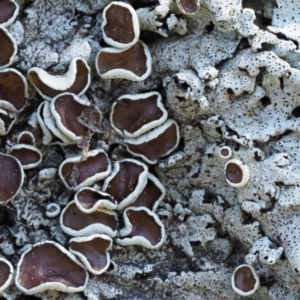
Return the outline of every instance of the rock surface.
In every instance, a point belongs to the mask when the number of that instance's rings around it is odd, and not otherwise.
[[[16,68],[25,76],[30,67],[39,67],[52,74],[64,74],[73,58],[80,57],[88,61],[92,74],[91,85],[82,98],[101,109],[103,116],[102,123],[90,141],[81,141],[81,149],[75,145],[42,145],[42,132],[37,121],[36,110],[43,100],[30,84],[27,105],[8,134],[0,139],[1,152],[7,152],[16,143],[20,131],[29,130],[34,134],[36,147],[43,153],[43,161],[34,169],[26,170],[24,184],[18,195],[5,206],[0,206],[0,254],[16,266],[22,254],[36,243],[47,240],[56,242],[67,248],[70,237],[60,229],[59,217],[49,217],[46,213],[50,203],[57,203],[62,210],[74,197],[74,192],[68,191],[58,176],[58,169],[63,160],[86,153],[87,149],[104,149],[112,162],[131,157],[122,138],[113,129],[110,123],[111,104],[123,95],[156,91],[160,93],[169,116],[179,124],[180,140],[177,149],[148,168],[157,177],[166,189],[166,196],[159,204],[156,212],[165,227],[166,239],[161,248],[152,250],[137,246],[124,247],[114,243],[110,255],[112,261],[107,272],[97,276],[91,275],[84,292],[71,294],[54,291],[45,291],[30,299],[61,299],[70,300],[89,299],[142,299],[233,300],[242,298],[231,288],[231,277],[235,268],[247,262],[255,268],[260,278],[260,287],[248,299],[293,300],[300,299],[300,152],[300,56],[299,51],[300,5],[297,1],[283,0],[226,0],[201,0],[199,11],[193,15],[183,15],[174,0],[127,0],[137,12],[141,30],[140,38],[149,48],[152,58],[152,73],[145,81],[135,82],[124,79],[100,79],[95,68],[96,53],[106,46],[101,33],[102,11],[112,0],[34,0],[17,0],[20,10],[16,21],[7,28],[18,44],[18,52],[11,67]],[[225,165],[231,159],[241,160],[249,170],[249,179],[243,187],[231,187],[226,180]],[[13,284],[3,293],[3,299],[12,300],[27,299]],[[222,157],[219,150],[225,146],[231,149],[229,158]]]

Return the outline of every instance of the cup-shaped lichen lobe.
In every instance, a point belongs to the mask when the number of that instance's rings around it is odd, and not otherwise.
[[[110,165],[107,156],[104,152],[100,152],[93,156],[88,156],[85,161],[80,161],[80,159],[77,161],[64,162],[61,168],[61,174],[68,185],[70,187],[81,184],[82,183],[96,175],[101,174],[107,172]]]
[[[237,159],[230,159],[225,165],[225,172],[226,180],[231,186],[240,188],[244,186],[249,181],[250,177],[250,172],[248,166],[244,164],[241,160]]]
[[[104,193],[101,193],[100,191],[92,189],[93,188],[84,188],[77,192],[77,197],[78,201],[83,208],[88,209],[94,206],[100,199],[103,200],[109,201],[113,203],[114,203],[113,197],[108,194]]]
[[[199,0],[177,0],[177,3],[182,12],[185,14],[191,15],[197,13],[200,7],[199,2]]]
[[[4,24],[10,21],[10,20],[13,21],[12,19],[14,19],[14,15],[17,13],[16,11],[18,8],[17,4],[14,1],[10,0],[1,0],[0,3],[0,25]]]
[[[132,100],[131,97],[122,97],[114,104],[111,119],[113,125],[123,132],[125,131],[132,134],[141,129],[143,126],[161,118],[163,116],[163,112],[161,108],[157,104],[158,98],[158,94],[153,94],[146,98],[142,97],[138,100]]]
[[[113,210],[117,208],[117,203],[112,196],[108,194],[91,187],[82,187],[75,195],[75,202],[77,206],[82,212],[86,213],[90,213],[99,210],[97,209],[102,209]]]
[[[133,160],[126,160],[118,162],[118,169],[114,176],[109,180],[105,192],[109,193],[119,204],[126,198],[135,191],[138,185],[140,180],[140,176],[144,176],[147,171],[143,164],[137,163]]]
[[[13,198],[19,191],[23,183],[24,175],[22,170],[21,165],[17,159],[12,156],[0,153],[0,203],[3,203]]]
[[[80,265],[70,258],[71,254],[67,255],[67,250],[63,251],[52,242],[46,242],[41,244],[37,244],[30,250],[22,256],[18,266],[18,273],[16,279],[16,281],[20,287],[30,293],[30,290],[36,290],[40,288],[42,291],[52,284],[59,283],[59,290],[71,288],[80,289],[86,284],[87,276],[86,271]]]
[[[114,2],[105,10],[104,15],[106,19],[106,23],[103,29],[107,37],[115,41],[123,44],[127,44],[133,41],[135,37],[134,26],[132,18],[133,18],[130,9],[126,6],[130,6],[128,4],[120,5],[116,2]]]
[[[130,72],[134,74],[139,77],[142,77],[147,71],[147,57],[145,53],[144,45],[140,42],[138,42],[130,48],[122,51],[114,52],[105,51],[105,48],[99,53],[97,63],[98,69],[101,75],[104,75],[110,71],[117,69],[122,69]]]
[[[114,213],[109,213],[109,211],[99,210],[88,214],[84,213],[80,210],[78,208],[74,202],[69,204],[63,212],[62,219],[62,223],[64,227],[69,228],[73,231],[77,231],[78,232],[83,230],[91,225],[98,224],[102,224],[108,227],[113,231],[117,228],[117,221]]]
[[[176,148],[179,142],[179,128],[176,122],[172,120],[168,120],[167,122],[151,131],[141,136],[136,139],[126,139],[125,141],[127,148],[131,153],[135,155],[140,156],[149,163],[153,164],[160,158],[166,156]]]
[[[74,135],[83,137],[85,136],[89,137],[91,135],[90,130],[79,122],[78,123],[78,119],[82,114],[84,110],[89,108],[91,105],[85,105],[77,101],[77,97],[75,95],[67,93],[68,94],[63,94],[54,99],[54,107],[55,111],[58,115],[63,127],[67,130],[73,133]]]
[[[84,242],[82,238],[72,239],[70,242],[70,250],[75,253],[76,252],[81,254],[87,261],[90,267],[97,272],[101,272],[105,267],[106,269],[109,259],[107,256],[107,252],[109,248],[110,248],[112,244],[112,240],[108,238],[104,238],[99,235],[95,235],[92,239],[85,238]]]
[[[20,144],[15,146],[14,146],[9,153],[11,155],[15,157],[19,160],[23,167],[26,166],[30,165],[34,165],[34,166],[40,162],[42,158],[41,154],[39,150],[33,146],[25,144]]]
[[[12,270],[12,266],[9,264],[8,264],[6,260],[2,259],[0,261],[0,291],[2,291],[2,286],[3,288],[6,284],[8,280],[10,280]]]
[[[35,137],[34,136],[31,132],[27,131],[25,131],[21,132],[18,136],[18,140],[17,138],[18,145],[19,144],[34,145],[35,141]]]
[[[242,181],[243,175],[243,171],[237,164],[233,163],[229,163],[227,166],[226,171],[226,176],[229,181],[233,183],[240,183]]]
[[[158,180],[158,179],[151,174],[150,175],[148,174],[147,182],[145,186],[139,195],[136,199],[131,205],[131,206],[138,207],[145,207],[149,209],[154,211],[156,209],[157,205],[157,201],[161,201],[165,194],[165,190],[161,183]]]
[[[139,210],[127,209],[126,214],[132,226],[132,229],[128,237],[134,237],[141,236],[143,237],[150,242],[153,246],[159,243],[162,239],[161,228],[152,215],[149,215],[146,210]]]
[[[50,100],[55,97],[62,93],[67,92],[72,93],[78,95],[82,94],[88,87],[90,82],[90,69],[85,60],[78,58],[74,58],[70,63],[68,71],[62,76],[58,75],[52,75],[48,73],[42,69],[38,68],[33,68],[28,71],[28,77],[37,90],[44,99]]]
[[[229,153],[228,149],[221,149],[220,153],[224,156],[228,156],[229,154]]]
[[[12,69],[6,69],[1,71],[0,72],[0,100],[8,102],[12,107],[13,111],[17,111],[17,112],[21,111],[24,107],[26,103],[27,99],[27,82],[25,78],[21,73],[16,70]],[[1,106],[4,105],[0,102]]]
[[[249,291],[253,290],[254,286],[256,281],[254,275],[253,277],[253,273],[250,268],[246,267],[241,267],[243,268],[238,269],[235,274],[235,283],[236,287],[245,292],[249,292]]]

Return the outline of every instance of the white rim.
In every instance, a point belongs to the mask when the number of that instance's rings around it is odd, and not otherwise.
[[[140,100],[148,98],[154,95],[158,96],[157,97],[157,105],[162,112],[162,116],[158,119],[144,125],[139,129],[135,132],[131,133],[125,130],[123,131],[119,129],[114,125],[113,121],[113,117],[114,109],[118,102],[115,102],[112,107],[112,110],[110,116],[110,121],[112,126],[118,134],[124,137],[130,137],[132,138],[137,137],[164,123],[167,119],[168,115],[168,113],[163,104],[161,95],[157,92],[150,92],[148,93],[139,94],[131,95],[124,95],[118,98],[118,101],[124,99],[129,99],[134,101],[136,100]]]
[[[234,291],[238,294],[243,296],[247,296],[251,295],[256,292],[260,285],[260,280],[258,275],[256,271],[252,266],[245,264],[239,266],[235,269],[231,279],[231,284]],[[244,292],[236,287],[235,284],[235,274],[241,267],[246,267],[250,268],[253,274],[256,281],[255,285],[254,286],[253,290],[252,290],[248,292]]]
[[[59,215],[61,211],[61,210],[60,206],[56,203],[51,203],[46,206],[46,216],[50,218],[53,218]],[[50,211],[50,210],[53,206],[55,209],[54,211]]]
[[[15,1],[11,0],[10,0],[13,4],[14,2],[14,4],[16,8],[13,15],[9,20],[4,23],[0,24],[4,27],[7,27],[11,25],[15,20],[19,12],[19,7],[17,3]]]
[[[56,124],[60,131],[66,136],[70,139],[75,141],[79,141],[82,137],[83,136],[78,136],[73,132],[69,130],[65,127],[61,121],[61,117],[60,116],[55,109],[55,101],[62,97],[66,95],[72,96],[75,101],[85,106],[91,107],[92,106],[90,102],[86,100],[84,100],[80,98],[76,95],[71,93],[62,93],[64,94],[60,94],[54,98],[53,99],[50,104],[50,110],[52,115],[56,122]]]
[[[22,73],[21,73],[17,70],[12,68],[8,68],[8,69],[0,70],[0,73],[13,72],[17,74],[20,77],[24,84],[24,97],[27,98],[28,98],[28,84],[26,79],[23,75]],[[25,102],[24,106],[20,109],[16,109],[10,102],[5,100],[6,99],[0,99],[0,108],[3,108],[7,110],[15,113],[19,113],[25,108],[26,104]],[[1,69],[1,66],[0,68]]]
[[[250,177],[250,173],[248,167],[241,162],[240,160],[236,159],[230,159],[226,164],[224,169],[225,173],[226,180],[228,184],[234,187],[243,187],[248,181]],[[235,164],[242,170],[243,176],[241,181],[237,183],[234,183],[232,182],[227,178],[226,171],[228,165],[232,163],[233,164]]]
[[[60,217],[60,225],[63,231],[67,234],[71,236],[77,237],[82,236],[89,236],[93,234],[103,234],[107,235],[111,237],[115,237],[117,233],[117,231],[104,224],[100,223],[95,223],[83,228],[79,230],[78,231],[70,228],[64,225],[63,221],[63,217],[66,211],[70,205],[74,204],[76,205],[75,201],[73,200],[63,209],[61,214]],[[118,222],[118,218],[116,213],[113,211],[101,209],[96,210],[110,215],[113,215],[117,222]]]
[[[93,273],[91,274],[99,275],[105,272],[108,268],[110,264],[110,255],[108,251],[111,250],[113,242],[111,238],[109,236],[102,234],[94,234],[87,237],[78,237],[70,239],[69,244],[69,250],[72,253],[77,256],[89,272]],[[77,242],[77,243],[90,241],[94,239],[99,238],[109,240],[110,244],[105,253],[107,262],[105,266],[99,271],[93,269],[85,255],[80,252],[73,250],[70,246],[71,242]]]
[[[0,136],[4,136],[9,133],[9,132],[15,123],[17,118],[17,115],[14,113],[10,113],[0,108],[0,113],[4,115],[12,117],[13,116],[12,120],[10,122],[9,127],[8,125],[6,129],[6,123],[1,118],[1,114],[0,117]]]
[[[132,203],[138,196],[141,192],[145,186],[147,182],[148,167],[144,164],[136,160],[132,159],[122,159],[124,160],[117,161],[115,162],[114,167],[114,168],[111,175],[104,181],[102,189],[105,192],[108,187],[110,182],[116,175],[119,172],[120,168],[120,163],[125,162],[129,162],[142,166],[144,170],[139,176],[137,185],[136,186],[135,190],[119,203],[117,207],[117,210],[121,210]]]
[[[0,25],[0,30],[3,30],[5,33],[10,39],[13,45],[14,49],[14,51],[10,58],[9,62],[6,65],[0,66],[0,70],[6,68],[12,64],[14,60],[17,53],[18,48],[15,40],[13,37],[3,25]]]
[[[106,170],[100,173],[97,173],[84,181],[78,185],[74,187],[69,186],[67,182],[66,182],[62,173],[62,169],[65,164],[68,163],[76,163],[81,161],[82,157],[83,156],[78,156],[67,159],[62,162],[59,168],[59,175],[64,184],[68,189],[76,191],[83,187],[89,186],[96,182],[96,181],[105,179],[110,173],[111,171],[111,166],[110,161],[105,151],[101,149],[97,149],[90,151],[87,153],[87,157],[92,157],[98,155],[99,153],[103,153],[105,155],[107,162],[108,165]]]
[[[40,68],[36,67],[29,69],[28,73],[28,77],[32,84],[35,88],[38,93],[45,99],[51,101],[53,98],[46,95],[30,80],[29,72],[34,71],[42,82],[46,85],[52,89],[56,90],[58,93],[62,93],[72,86],[76,79],[77,71],[76,64],[79,60],[83,62],[86,67],[88,71],[88,80],[86,85],[78,95],[79,96],[85,93],[88,88],[90,84],[90,68],[85,60],[77,57],[72,59],[69,66],[68,70],[65,74],[61,75],[52,75]]]
[[[104,199],[102,199],[100,198],[106,195],[110,196],[110,195],[100,191],[91,187],[84,187],[82,188],[76,192],[75,197],[75,202],[77,206],[82,212],[86,213],[90,213],[94,212],[100,208],[106,209],[109,210],[115,210],[117,207],[117,202],[113,203],[111,201]],[[91,208],[87,209],[83,207],[78,199],[78,194],[84,190],[89,190],[95,193],[98,193],[99,195],[99,199]]]
[[[139,22],[138,17],[136,12],[131,5],[123,2],[117,2],[115,1],[107,5],[103,11],[103,21],[101,26],[103,37],[106,43],[110,45],[111,46],[122,49],[126,49],[131,47],[132,46],[138,41],[140,33]],[[106,15],[106,11],[113,5],[118,5],[127,8],[130,12],[132,17],[132,21],[134,33],[134,39],[129,43],[121,43],[114,40],[106,35],[104,28],[107,23]]]
[[[169,119],[162,125],[153,129],[153,130],[142,135],[137,138],[130,138],[124,139],[127,149],[130,153],[141,158],[150,164],[154,164],[157,162],[157,158],[156,160],[151,160],[142,154],[137,153],[132,151],[128,148],[127,144],[140,145],[144,143],[148,142],[156,138],[160,135],[164,133],[170,126],[174,125],[176,126],[176,130],[177,140],[175,145],[166,153],[162,156],[161,157],[167,156],[169,154],[177,148],[180,139],[179,128],[178,124],[173,120]]]
[[[164,243],[165,239],[165,229],[163,224],[155,213],[147,208],[143,207],[128,207],[123,213],[123,217],[125,225],[125,227],[124,228],[120,230],[120,236],[124,236],[124,238],[117,238],[115,242],[123,246],[134,245],[139,245],[149,249],[156,249],[160,247]],[[140,236],[136,236],[131,238],[126,238],[126,235],[130,234],[132,230],[132,226],[127,216],[127,212],[128,210],[139,211],[146,211],[147,214],[153,217],[156,223],[160,226],[161,230],[161,241],[155,245],[152,245],[149,240],[148,240],[144,237]]]
[[[141,76],[139,76],[130,71],[121,68],[113,69],[102,74],[101,73],[98,67],[98,59],[99,55],[103,52],[112,53],[120,53],[125,51],[129,49],[104,48],[98,52],[96,59],[96,69],[99,76],[103,79],[125,79],[133,81],[142,81],[146,79],[150,74],[152,69],[152,58],[149,50],[147,46],[147,45],[140,41],[138,41],[138,42],[142,43],[146,57],[146,65],[147,71]]]
[[[70,293],[83,291],[88,283],[89,277],[88,273],[85,270],[84,266],[78,261],[74,255],[64,248],[59,244],[52,241],[44,241],[35,244],[29,249],[23,253],[18,263],[17,268],[15,280],[15,283],[18,289],[27,294],[33,294],[45,291],[46,290],[56,290]],[[22,286],[18,281],[18,277],[20,276],[20,266],[23,259],[25,255],[29,252],[35,247],[41,245],[46,243],[55,245],[58,249],[68,256],[72,261],[81,267],[82,267],[86,274],[86,280],[84,285],[79,287],[70,287],[63,284],[59,282],[52,282],[44,283],[38,286],[31,289],[27,289]]]
[[[14,269],[13,268],[12,264],[7,260],[4,258],[0,258],[0,262],[1,261],[5,263],[9,266],[10,272],[10,273],[7,279],[4,284],[0,287],[0,292],[3,292],[10,284],[12,280],[13,274]]]
[[[40,150],[34,146],[26,144],[19,144],[10,148],[9,153],[9,154],[14,150],[27,149],[33,151],[39,155],[39,160],[37,162],[26,165],[22,165],[21,163],[23,169],[26,170],[34,168],[39,165],[42,161],[42,154]]]

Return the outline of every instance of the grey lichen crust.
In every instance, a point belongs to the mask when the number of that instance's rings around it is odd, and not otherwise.
[[[111,106],[120,96],[155,91],[160,93],[170,118],[179,124],[180,142],[175,151],[160,159],[149,169],[161,182],[166,190],[166,197],[159,203],[156,213],[164,225],[166,238],[160,249],[149,249],[139,246],[124,247],[114,243],[110,252],[111,262],[107,272],[91,277],[83,293],[65,294],[54,290],[36,294],[37,299],[93,300],[98,299],[178,299],[233,300],[242,298],[231,288],[231,276],[237,267],[246,263],[256,269],[260,280],[260,288],[248,299],[295,300],[300,298],[300,60],[299,50],[300,36],[300,5],[297,1],[283,0],[246,1],[236,0],[200,0],[200,10],[195,15],[184,15],[179,9],[175,0],[127,0],[137,12],[141,31],[140,39],[149,47],[152,59],[152,74],[142,82],[117,79],[99,79],[95,69],[95,59],[98,51],[106,46],[101,33],[102,11],[112,0],[41,0],[31,1],[17,0],[20,10],[18,18],[7,29],[14,38],[19,48],[12,67],[17,69],[25,75],[30,68],[39,67],[52,74],[64,74],[73,58],[80,57],[86,60],[92,70],[91,85],[82,97],[98,107],[103,113],[103,122],[90,140],[90,150],[104,148],[112,162],[134,157],[127,151],[122,137],[117,134],[110,123]],[[61,229],[58,216],[48,211],[53,203],[59,212],[73,199],[74,193],[67,191],[58,175],[58,167],[64,160],[85,153],[75,145],[43,145],[36,111],[42,99],[30,85],[28,103],[7,136],[1,139],[1,149],[8,151],[16,142],[20,131],[29,130],[34,134],[36,144],[44,158],[38,167],[27,171],[23,186],[18,195],[8,204],[0,207],[0,256],[9,259],[15,267],[22,254],[40,241],[51,240],[68,248],[69,237]],[[12,284],[2,295],[9,300],[21,299],[23,294]],[[243,177],[243,183],[233,182],[237,173]],[[230,175],[230,162],[238,172]],[[93,187],[100,189],[102,183],[97,182]]]

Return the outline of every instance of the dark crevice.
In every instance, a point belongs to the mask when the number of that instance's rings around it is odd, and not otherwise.
[[[203,203],[212,204],[217,201],[217,196],[213,193],[209,191],[206,191],[203,197],[204,201],[203,199]]]
[[[133,6],[135,10],[140,8],[151,7],[155,5],[158,5],[159,3],[159,1],[157,0],[129,0],[128,3],[129,3]]]
[[[260,70],[258,76],[256,78],[256,85],[261,86],[262,88],[263,78],[263,74],[265,73],[266,69],[267,68],[264,67],[260,68]]]
[[[295,131],[293,131],[289,129],[287,130],[281,134],[271,137],[270,136],[269,143],[274,142],[275,142],[281,139],[282,137],[287,136],[294,132]],[[257,143],[259,143],[258,141]]]
[[[284,90],[284,82],[282,76],[280,79],[279,77],[280,86],[281,90]]]
[[[248,39],[244,37],[243,37],[239,43],[238,45],[238,49],[246,49],[251,48],[251,44],[250,46]]]
[[[213,23],[214,22],[210,22],[204,29],[205,30],[205,34],[209,34],[213,31],[215,27]]]
[[[284,34],[280,33],[272,33],[276,35],[278,39],[287,41],[291,41],[296,45],[297,49],[299,49],[298,46],[299,46],[298,42],[292,39],[286,37]]]
[[[234,96],[234,93],[232,89],[231,88],[227,88],[227,90],[226,91],[229,96]]]
[[[269,202],[266,202],[266,207],[261,209],[260,211],[261,213],[265,213],[273,211],[273,210],[275,206],[276,201],[277,200],[273,199]]]
[[[175,98],[177,99],[179,103],[181,103],[187,100],[183,97],[177,96]]]
[[[226,131],[228,134],[228,136],[234,136],[234,135],[238,137],[239,137],[239,134],[234,130],[227,126],[226,127]]]
[[[187,91],[190,86],[189,85],[185,80],[180,80],[177,75],[173,75],[172,77],[172,81],[173,81],[177,88],[185,92],[186,91]]]
[[[261,103],[263,107],[266,107],[271,104],[271,99],[269,97],[265,96],[264,97],[260,99],[260,103]]]
[[[291,113],[293,117],[298,118],[300,117],[300,106],[297,106],[297,107],[293,109],[292,113]]]
[[[253,224],[256,220],[252,217],[252,215],[247,213],[244,211],[242,211],[242,224],[245,225]]]
[[[141,40],[148,45],[155,42],[156,41],[163,38],[160,34],[147,30],[141,30],[140,35],[140,40]]]
[[[277,280],[272,277],[273,276],[268,277],[264,276],[260,276],[260,285],[263,286],[267,287],[269,289],[276,281]]]

